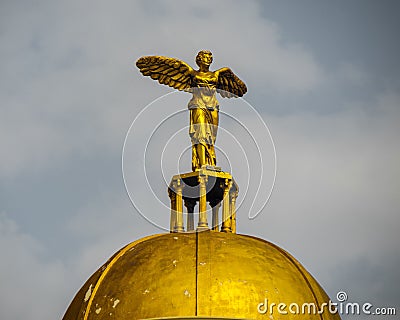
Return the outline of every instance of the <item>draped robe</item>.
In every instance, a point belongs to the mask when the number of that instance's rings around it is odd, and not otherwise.
[[[218,121],[219,105],[216,96],[217,77],[215,74],[210,72],[208,75],[195,75],[193,80],[194,86],[189,90],[193,95],[192,99],[188,102],[188,107],[190,111],[190,121],[189,134],[191,138],[192,146],[192,170],[200,169],[201,166],[197,148],[195,147],[199,144],[203,145],[205,150],[205,160],[207,165],[216,166],[216,157],[214,148],[218,126]]]

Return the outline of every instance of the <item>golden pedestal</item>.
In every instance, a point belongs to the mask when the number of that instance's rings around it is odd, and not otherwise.
[[[198,221],[196,231],[202,231],[206,230],[219,231],[219,226],[221,225],[220,231],[236,233],[236,210],[235,205],[238,194],[238,186],[230,173],[221,171],[220,167],[204,166],[199,170],[173,176],[168,189],[168,193],[171,200],[171,209],[170,232],[184,232],[185,230],[183,215],[183,204],[187,209],[187,221],[186,228],[187,232],[191,232],[195,231],[194,222],[194,209],[197,203],[199,203],[198,216]],[[212,209],[212,220],[210,227],[207,219],[207,201]],[[219,219],[219,209],[222,202],[222,220]]]

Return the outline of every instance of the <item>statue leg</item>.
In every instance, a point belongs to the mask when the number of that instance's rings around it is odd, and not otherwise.
[[[199,161],[198,161],[200,168],[204,165],[207,164],[206,159],[206,150],[204,145],[202,144],[197,144],[196,146],[197,156]]]
[[[192,144],[192,169],[193,173],[197,169],[199,168],[197,152],[196,144]]]
[[[214,145],[207,145],[208,155],[209,159],[208,160],[209,164],[213,166],[216,166],[216,157],[215,152]]]

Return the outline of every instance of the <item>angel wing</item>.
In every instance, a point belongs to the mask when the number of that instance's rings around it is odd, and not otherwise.
[[[153,79],[158,81],[159,83],[164,84],[179,90],[188,90],[191,86],[193,69],[186,63],[178,59],[161,56],[145,56],[137,59],[136,65],[144,76],[149,76]]]
[[[247,92],[247,88],[244,82],[235,75],[230,68],[225,67],[218,70],[216,72],[218,76],[217,90],[223,98],[239,97],[243,96]]]

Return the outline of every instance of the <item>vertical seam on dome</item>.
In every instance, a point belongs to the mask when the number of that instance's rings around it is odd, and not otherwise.
[[[93,300],[100,285],[110,269],[116,263],[118,259],[126,253],[129,249],[138,244],[150,239],[160,236],[161,235],[153,235],[135,241],[129,244],[122,249],[120,251],[109,263],[103,272],[100,276],[96,283],[86,307],[83,320],[87,320],[90,312],[90,310]]]

